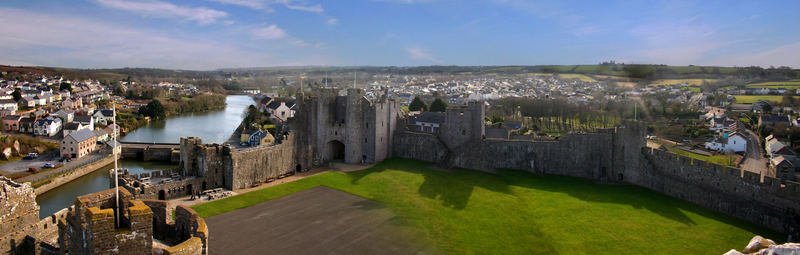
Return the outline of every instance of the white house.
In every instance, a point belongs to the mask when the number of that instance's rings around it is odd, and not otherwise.
[[[57,118],[47,117],[49,118],[41,119],[37,120],[34,125],[34,134],[41,136],[53,136],[58,133],[61,129],[62,123],[61,119]]]
[[[290,118],[294,117],[295,112],[294,108],[295,104],[291,102],[279,102],[273,101],[267,105],[266,109],[269,114],[270,112],[270,118],[274,121],[286,121]]]
[[[712,141],[705,143],[705,148],[712,150],[730,152],[746,152],[746,147],[747,141],[745,137],[737,132],[729,134],[727,138],[721,137],[714,138]]]
[[[92,115],[93,117],[95,122],[99,122],[103,124],[103,125],[107,125],[109,121],[112,122],[114,121],[114,114],[113,110],[104,109],[100,109],[95,111],[96,112]]]
[[[10,110],[15,111],[18,109],[18,103],[16,102],[12,99],[0,99],[0,109]]]

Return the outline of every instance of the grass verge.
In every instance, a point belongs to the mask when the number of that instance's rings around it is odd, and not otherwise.
[[[686,254],[721,254],[733,248],[741,248],[756,234],[774,238],[780,235],[740,220],[726,216],[640,187],[627,185],[599,185],[587,179],[551,175],[539,176],[520,171],[503,170],[496,174],[465,170],[450,173],[428,169],[430,163],[403,159],[389,159],[367,170],[346,173],[330,172],[192,207],[203,218],[242,208],[321,185],[347,192],[380,202],[415,229],[441,251],[448,254],[673,254],[677,251]]]

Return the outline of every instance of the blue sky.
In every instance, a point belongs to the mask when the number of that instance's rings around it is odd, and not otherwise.
[[[71,0],[3,0],[0,4],[0,64],[41,65],[86,68],[149,67],[205,70],[229,67],[250,67],[300,65],[383,65],[406,66],[431,65],[497,65],[594,64],[608,59],[629,63],[740,66],[748,65],[800,67],[800,1],[550,1],[498,0],[466,1],[446,0]]]

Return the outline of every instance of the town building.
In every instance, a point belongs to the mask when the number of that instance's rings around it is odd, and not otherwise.
[[[48,117],[46,118],[37,120],[34,125],[34,134],[40,136],[52,136],[56,135],[60,131],[62,126],[62,122],[60,118]]]
[[[96,145],[97,139],[94,132],[88,129],[81,129],[67,135],[61,142],[61,147],[60,151],[63,158],[80,158],[89,154],[96,149]]]

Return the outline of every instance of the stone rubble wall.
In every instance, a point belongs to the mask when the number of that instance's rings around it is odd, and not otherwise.
[[[760,175],[736,168],[728,167],[686,157],[662,150],[643,148],[642,153],[646,159],[640,169],[642,178],[636,184],[679,199],[691,202],[716,211],[752,222],[783,233],[797,233],[800,229],[800,225],[797,220],[800,216],[800,183],[791,182],[765,176],[762,184]]]
[[[35,194],[34,190],[29,183],[18,184],[3,176],[0,176],[0,210],[0,245],[0,253],[7,254],[18,253],[22,253],[36,249],[23,245],[27,236],[38,236],[39,208],[35,201]]]
[[[233,150],[230,155],[231,169],[225,172],[232,172],[232,187],[228,187],[234,190],[248,188],[257,183],[261,183],[265,182],[269,179],[277,179],[279,176],[292,173],[296,170],[295,151],[295,141],[291,134],[289,138],[284,140],[281,144],[260,146],[243,149]]]

